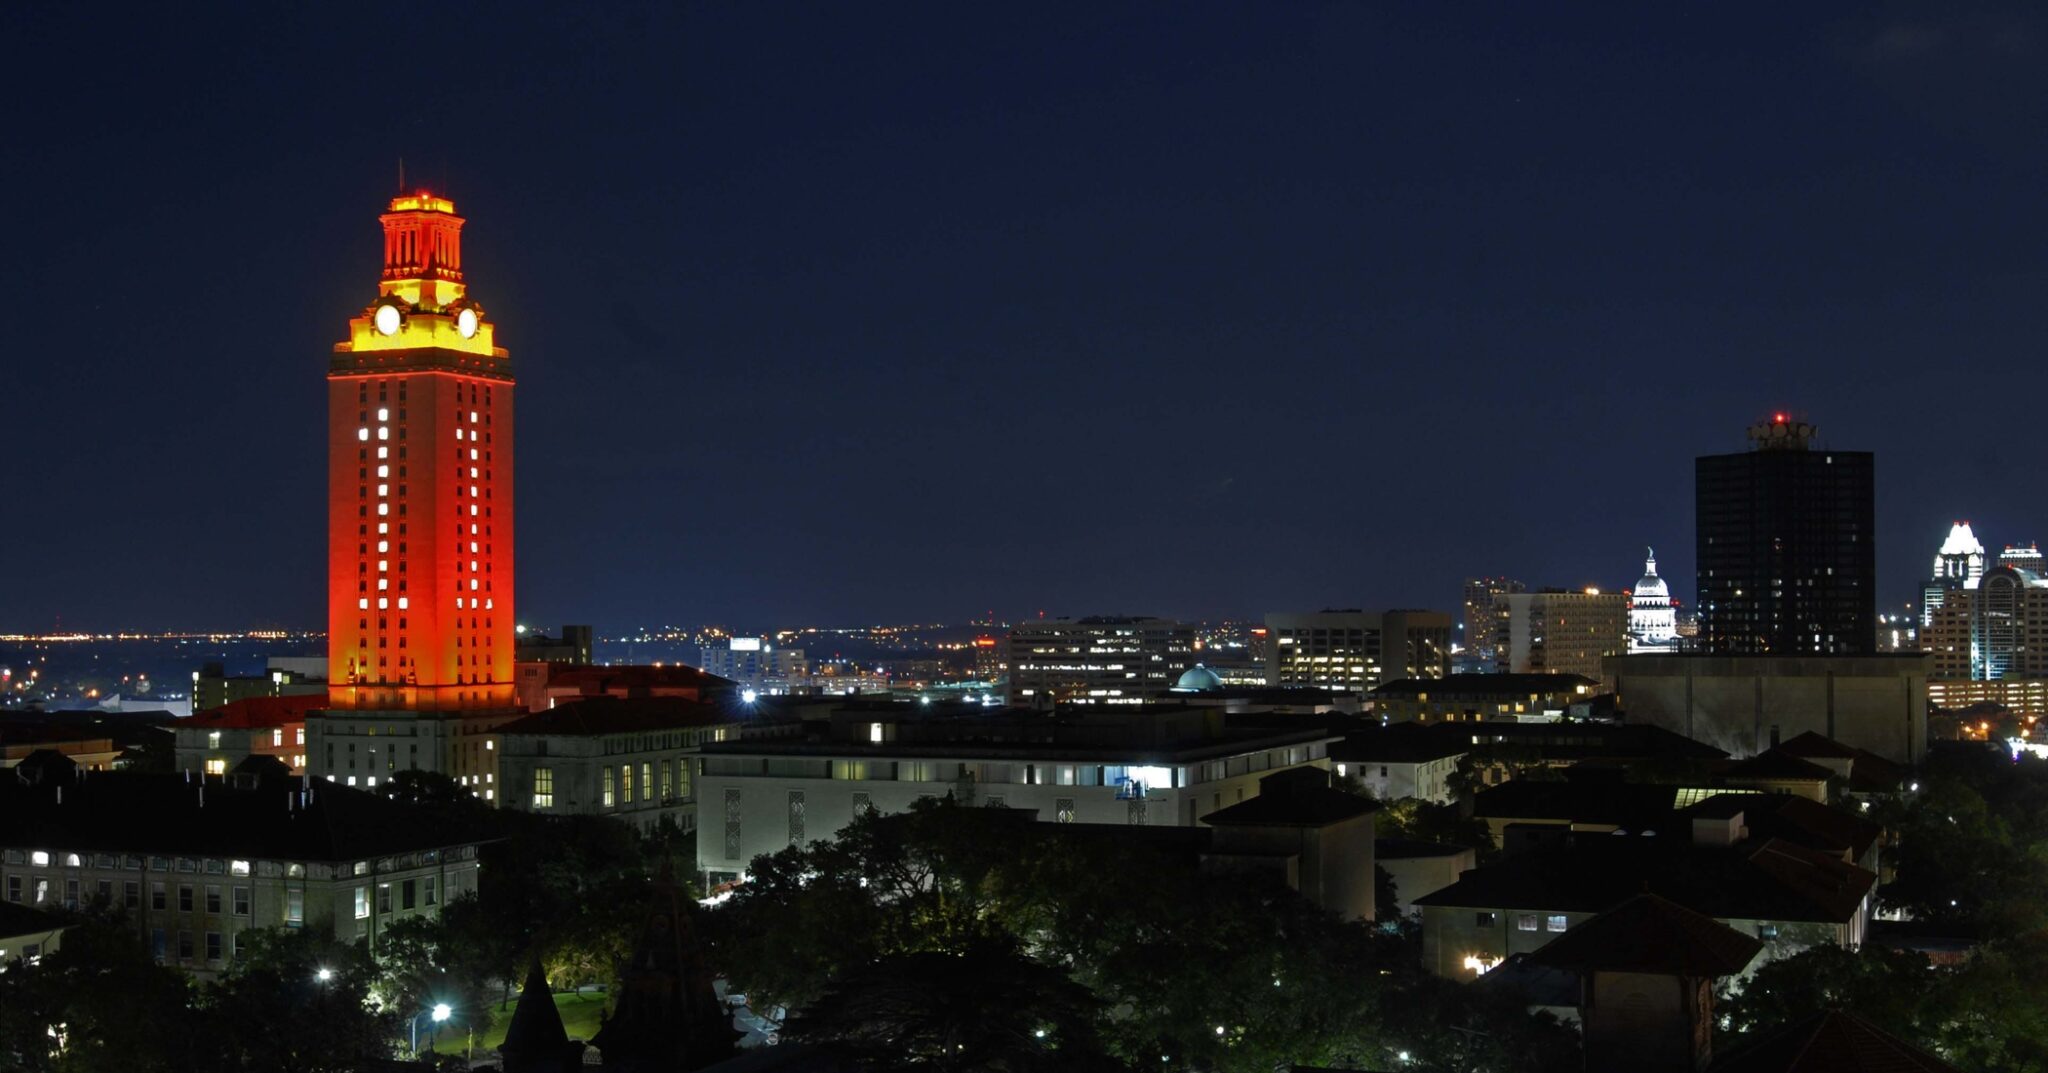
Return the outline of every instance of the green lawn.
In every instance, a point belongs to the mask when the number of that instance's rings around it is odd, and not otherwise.
[[[606,1003],[606,995],[597,993],[556,993],[553,997],[568,1036],[573,1039],[589,1040],[597,1033]],[[480,1056],[497,1047],[505,1037],[517,999],[492,1009],[489,1030],[479,1027],[475,1041],[476,1053]],[[433,1050],[446,1054],[463,1054],[468,1046],[467,1031],[457,1028],[443,1030]]]

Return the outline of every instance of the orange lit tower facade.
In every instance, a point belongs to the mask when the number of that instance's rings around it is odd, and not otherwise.
[[[495,344],[495,327],[466,291],[460,241],[463,222],[451,200],[422,191],[393,198],[383,216],[383,262],[376,300],[350,321],[348,339],[334,345],[329,372],[329,705],[338,712],[462,713],[514,707],[513,377],[508,352]]]

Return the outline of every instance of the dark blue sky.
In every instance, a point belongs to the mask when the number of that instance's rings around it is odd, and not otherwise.
[[[0,12],[7,331],[0,339],[0,628],[313,626],[322,618],[324,362],[374,289],[380,212],[399,159],[468,216],[466,268],[518,364],[520,617],[535,622],[855,622],[1128,610],[1202,617],[1337,605],[1451,605],[1464,574],[1505,572],[1538,584],[1626,584],[1653,542],[1681,598],[1692,598],[1691,457],[1741,447],[1743,426],[1774,407],[1805,413],[1834,447],[1876,450],[1884,594],[1904,600],[1953,517],[1972,517],[1988,543],[2048,536],[2039,494],[2048,20],[2021,7],[1762,5],[1090,5],[744,5],[676,10],[614,5],[244,8],[233,18],[12,4]]]

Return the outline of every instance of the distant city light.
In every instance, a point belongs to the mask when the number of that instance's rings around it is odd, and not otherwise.
[[[750,705],[756,703],[759,693],[755,690],[750,688],[742,691],[741,698],[743,702]]]

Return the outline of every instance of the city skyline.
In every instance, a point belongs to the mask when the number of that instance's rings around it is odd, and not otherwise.
[[[1760,45],[1737,25],[1667,15],[1620,23],[1448,13],[1082,14],[1073,26],[952,18],[885,24],[844,13],[771,28],[742,13],[490,26],[426,88],[359,46],[375,32],[333,14],[295,13],[274,26],[127,23],[89,36],[122,64],[21,121],[40,159],[4,173],[17,205],[61,183],[70,211],[25,214],[5,280],[33,314],[16,326],[15,396],[33,400],[0,435],[24,467],[11,494],[43,523],[10,527],[11,589],[0,630],[310,626],[322,618],[319,397],[324,357],[375,266],[367,215],[393,194],[398,169],[490,222],[475,246],[493,267],[484,295],[523,360],[522,621],[838,623],[1132,612],[1205,620],[1330,606],[1453,608],[1463,577],[1506,574],[1536,586],[1627,585],[1648,543],[1681,600],[1694,601],[1692,458],[1740,449],[1745,426],[1776,408],[1815,422],[1827,447],[1876,453],[1879,606],[1904,604],[1953,517],[2012,541],[2032,539],[2041,519],[2005,492],[2026,415],[2021,393],[1981,394],[1983,436],[1946,452],[1924,446],[1925,371],[1988,383],[2033,352],[2040,255],[2023,241],[2041,149],[2019,135],[2048,96],[2038,73],[1979,98],[1968,68],[2008,62],[1966,18],[1875,21],[1799,12]],[[17,78],[46,77],[67,62],[64,14],[9,11]],[[1615,92],[1659,53],[1675,49],[1707,92],[1664,78],[1639,99]],[[501,63],[550,54],[565,90],[492,80]],[[1362,436],[1403,445],[1402,465],[1342,469]],[[886,68],[861,43],[904,34]],[[1397,91],[1423,78],[1453,80],[1410,102]],[[148,59],[176,73],[143,98]],[[254,122],[273,132],[258,148],[231,135]],[[235,90],[255,78],[284,87],[257,99]],[[577,80],[630,56],[617,80]],[[1971,199],[1927,197],[1967,181]]]

